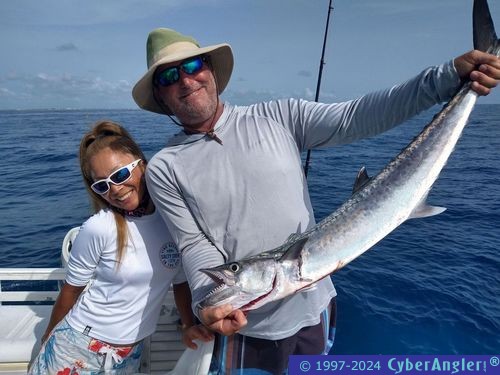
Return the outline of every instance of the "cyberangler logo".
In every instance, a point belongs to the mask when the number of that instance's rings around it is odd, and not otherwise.
[[[173,269],[177,267],[180,263],[181,258],[178,250],[176,246],[173,242],[169,242],[161,247],[159,255],[161,262],[165,267]]]

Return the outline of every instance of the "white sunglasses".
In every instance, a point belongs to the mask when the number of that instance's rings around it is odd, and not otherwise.
[[[102,195],[107,193],[110,189],[109,183],[113,183],[115,185],[120,185],[124,183],[129,180],[132,174],[133,169],[137,166],[142,159],[137,159],[129,164],[122,167],[110,174],[108,178],[96,181],[91,185],[91,189],[96,193]]]

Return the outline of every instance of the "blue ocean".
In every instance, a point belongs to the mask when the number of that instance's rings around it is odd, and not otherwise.
[[[499,354],[500,347],[500,105],[477,105],[472,114],[470,122],[429,197],[430,204],[447,207],[447,211],[435,217],[408,221],[363,255],[332,276],[338,292],[337,338],[331,354]],[[96,120],[110,119],[125,125],[150,157],[163,147],[167,138],[179,130],[166,117],[138,110],[36,110],[30,111],[0,111],[0,207],[0,267],[55,267],[60,265],[61,242],[68,230],[81,224],[91,213],[89,202],[79,172],[77,153],[80,138]],[[329,214],[350,196],[353,182],[360,167],[365,165],[370,175],[374,175],[414,138],[437,111],[437,107],[380,136],[350,145],[324,150],[313,151],[308,181],[317,221]]]

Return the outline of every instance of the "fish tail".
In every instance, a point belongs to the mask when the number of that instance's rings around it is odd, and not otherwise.
[[[500,41],[497,37],[494,25],[489,8],[487,0],[475,0],[473,7],[473,36],[474,48],[485,52],[489,51],[490,52],[497,50],[500,45]]]

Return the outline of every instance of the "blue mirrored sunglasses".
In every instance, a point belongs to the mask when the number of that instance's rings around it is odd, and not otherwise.
[[[120,168],[110,174],[108,178],[96,181],[91,185],[91,189],[96,193],[102,195],[107,193],[110,189],[109,183],[113,183],[115,185],[120,185],[124,183],[129,180],[132,174],[133,169],[137,166],[142,159],[137,159],[131,163]]]
[[[196,57],[185,60],[177,66],[168,67],[155,73],[155,78],[154,80],[156,85],[164,87],[171,85],[177,82],[180,78],[180,70],[186,73],[191,75],[199,72],[202,68],[206,58],[202,56],[196,56]]]

